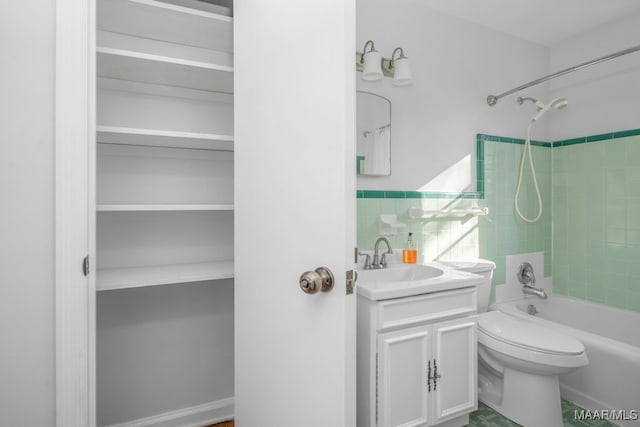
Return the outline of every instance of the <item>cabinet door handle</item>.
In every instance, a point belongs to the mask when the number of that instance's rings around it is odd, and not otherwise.
[[[437,384],[437,380],[441,378],[441,375],[438,374],[438,370],[435,358],[434,360],[434,372],[433,379],[434,385],[433,390],[436,391]]]
[[[428,377],[427,375],[428,392],[432,391],[431,390],[431,381],[432,379],[431,364],[429,359],[428,364]]]

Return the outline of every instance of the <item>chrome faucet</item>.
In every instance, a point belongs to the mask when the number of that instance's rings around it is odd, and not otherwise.
[[[358,252],[358,255],[361,256],[365,256],[365,261],[363,267],[366,270],[371,269],[371,259],[370,254],[361,252]]]
[[[541,288],[537,288],[532,286],[526,285],[524,285],[522,290],[524,294],[535,295],[542,299],[547,299],[547,295],[545,291]]]
[[[384,237],[379,237],[375,242],[373,259],[371,264],[371,268],[376,269],[382,268],[386,268],[387,265],[386,260],[386,254],[392,254],[393,252],[391,245],[388,239]],[[380,256],[379,255],[379,246],[382,241],[387,245],[387,251]]]
[[[535,286],[536,280],[531,263],[525,262],[520,265],[518,273],[518,278],[520,282],[524,285],[531,283]]]
[[[535,295],[542,299],[547,299],[547,295],[543,289],[534,287],[536,281],[531,264],[527,262],[525,262],[520,265],[517,275],[519,282],[524,285],[522,290],[524,294]]]

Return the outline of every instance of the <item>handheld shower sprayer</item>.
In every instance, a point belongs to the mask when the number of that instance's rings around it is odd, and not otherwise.
[[[514,207],[519,217],[525,221],[531,223],[537,222],[541,216],[543,207],[539,187],[537,181],[531,150],[530,134],[533,124],[543,116],[547,112],[551,109],[564,109],[568,104],[567,98],[561,97],[557,98],[545,105],[540,101],[530,97],[518,97],[517,102],[521,105],[526,101],[532,101],[538,108],[536,114],[531,120],[528,127],[526,140],[522,152],[518,178],[514,200]],[[538,206],[538,212],[535,218],[531,219],[524,216],[520,210],[519,203],[519,196],[525,160],[528,155],[535,191],[537,196]]]

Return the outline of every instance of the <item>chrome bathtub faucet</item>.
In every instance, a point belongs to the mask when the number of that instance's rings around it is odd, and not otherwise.
[[[520,266],[517,273],[517,277],[520,283],[524,285],[522,290],[524,294],[535,295],[542,299],[547,299],[547,296],[543,288],[537,288],[533,286],[536,282],[535,276],[531,264],[527,262],[523,262]]]

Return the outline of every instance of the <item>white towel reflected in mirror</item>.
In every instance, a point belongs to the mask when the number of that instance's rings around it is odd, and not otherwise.
[[[362,154],[364,155],[364,164],[363,173],[375,175],[390,175],[390,124],[388,124],[372,130],[364,132],[364,141]]]

